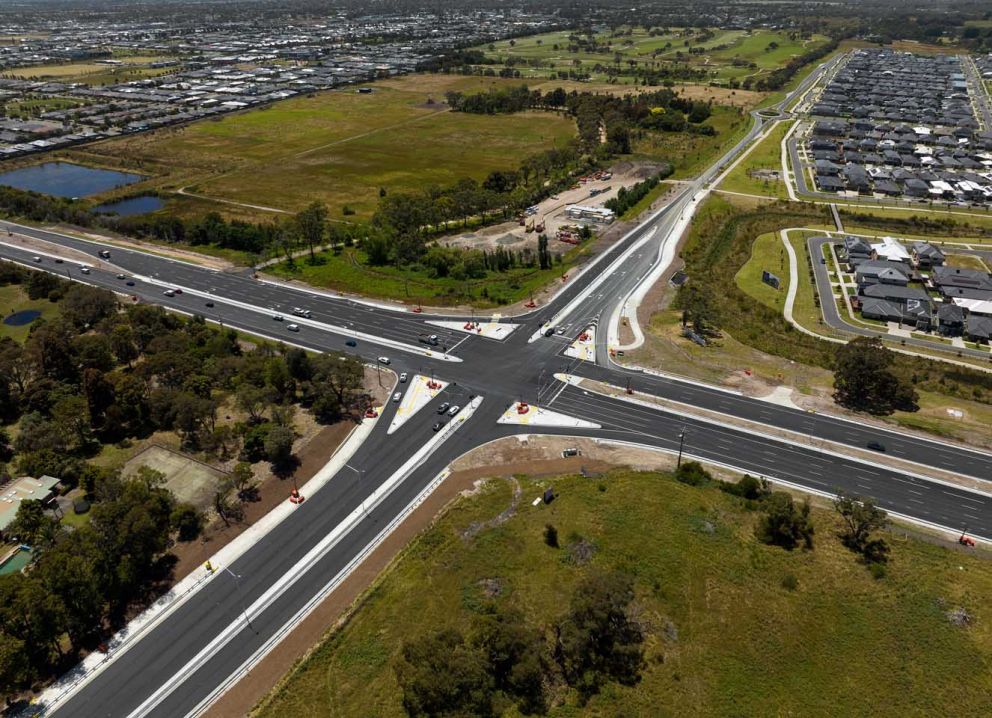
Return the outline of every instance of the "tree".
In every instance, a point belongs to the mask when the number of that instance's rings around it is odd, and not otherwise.
[[[597,693],[606,682],[614,680],[624,685],[635,685],[639,680],[643,662],[643,633],[639,625],[632,619],[631,608],[634,598],[633,581],[628,575],[618,572],[590,575],[580,583],[572,597],[569,611],[557,626],[556,658],[569,685],[577,688],[584,701]]]
[[[268,433],[264,443],[266,458],[276,467],[286,467],[291,463],[293,456],[292,451],[295,434],[291,428],[282,426],[274,426]]]
[[[454,629],[445,629],[402,644],[401,659],[395,667],[397,678],[403,694],[403,706],[411,717],[477,716],[492,716],[493,680],[489,672],[482,652],[467,645],[461,633]]]
[[[261,423],[264,419],[264,412],[268,405],[268,392],[263,388],[258,387],[248,383],[240,385],[236,393],[236,405],[247,414],[250,423]]]
[[[56,546],[37,560],[33,574],[39,579],[47,592],[59,598],[67,632],[74,648],[79,648],[85,640],[99,630],[105,607],[104,592],[105,567],[103,549],[98,545],[95,532],[85,529],[69,532],[61,537]]]
[[[8,695],[14,692],[27,678],[29,674],[29,666],[24,641],[4,633],[0,633],[0,694]]]
[[[253,497],[257,490],[257,484],[251,464],[247,462],[237,462],[231,473],[230,482],[232,487],[236,492],[239,499],[244,500]]]
[[[4,531],[8,536],[15,537],[22,543],[29,545],[34,549],[43,550],[53,546],[60,530],[59,522],[57,518],[47,513],[41,501],[37,500],[25,500],[20,503],[14,519]]]
[[[834,386],[834,398],[837,403],[848,408],[878,415],[887,415],[898,409],[915,412],[918,408],[918,395],[911,383],[900,378],[891,369],[895,359],[894,353],[885,348],[880,339],[873,337],[858,337],[839,347],[835,355]]]
[[[86,328],[94,325],[102,319],[109,316],[115,311],[117,304],[115,297],[110,291],[78,283],[72,283],[59,303],[63,316],[78,328]]]
[[[517,609],[490,603],[474,621],[471,643],[483,652],[496,688],[521,700],[524,713],[542,712],[545,704],[543,681],[545,670],[543,655],[543,644],[540,633],[527,625],[522,612]]]
[[[310,259],[312,263],[316,261],[315,251],[324,239],[326,229],[328,213],[327,207],[322,203],[314,201],[296,215],[296,222],[300,234],[309,247]]]
[[[52,657],[62,653],[59,640],[65,631],[64,609],[57,596],[47,591],[35,577],[19,573],[0,576],[0,632],[22,642],[31,666],[37,670],[49,668]]]
[[[178,540],[186,542],[195,540],[201,534],[205,521],[203,515],[196,507],[189,503],[179,503],[173,510],[170,516],[171,527],[178,532]]]
[[[691,322],[693,330],[701,334],[716,323],[716,315],[715,302],[711,291],[708,286],[690,283],[682,285],[677,295],[677,305],[684,310],[683,326],[687,320]]]
[[[807,549],[813,549],[814,528],[810,516],[810,506],[808,500],[804,500],[801,506],[797,506],[791,496],[784,492],[775,492],[762,503],[764,515],[756,528],[758,539],[765,543],[780,546],[790,551],[800,545]]]
[[[840,491],[834,502],[834,508],[844,521],[844,530],[841,534],[842,543],[851,550],[861,555],[867,563],[877,562],[882,563],[887,560],[888,547],[883,538],[872,539],[870,534],[884,528],[888,523],[887,513],[876,506],[872,499],[866,498]]]

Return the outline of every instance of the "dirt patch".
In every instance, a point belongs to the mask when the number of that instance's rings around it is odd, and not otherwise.
[[[201,510],[205,510],[211,506],[212,499],[217,486],[225,477],[225,473],[207,464],[180,453],[159,445],[148,446],[125,464],[123,471],[123,476],[133,476],[142,465],[161,472],[165,475],[165,488],[169,489],[179,501],[191,503]]]

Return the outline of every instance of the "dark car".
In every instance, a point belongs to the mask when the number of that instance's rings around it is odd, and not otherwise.
[[[346,341],[346,345],[350,347],[357,347],[357,343],[354,339],[350,339]]]
[[[205,306],[209,308],[213,308],[215,306],[213,301],[207,301],[205,304]]]
[[[135,282],[133,281],[127,281],[126,284],[128,286],[135,286]]]
[[[885,446],[881,443],[877,441],[871,441],[867,443],[867,448],[875,451],[882,452],[886,452]]]
[[[555,332],[555,328],[553,327],[549,327],[543,334],[547,337],[551,337],[553,336]]]
[[[182,289],[178,288],[175,288],[174,290],[175,294],[180,295],[183,293]]]
[[[444,423],[439,421],[434,424],[432,428],[434,429],[432,430],[436,432],[442,429],[444,425]]]
[[[437,409],[437,413],[440,414],[444,414],[449,408],[449,403],[442,403]]]

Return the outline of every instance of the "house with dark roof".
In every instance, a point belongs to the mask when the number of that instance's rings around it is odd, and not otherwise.
[[[945,256],[939,248],[928,242],[915,242],[912,246],[912,256],[914,264],[921,269],[929,269],[943,265],[945,261]]]
[[[815,177],[817,186],[821,191],[828,192],[837,192],[842,191],[845,187],[844,182],[843,182],[835,176],[822,175],[818,174]]]
[[[859,263],[856,268],[855,275],[856,282],[859,288],[880,283],[904,287],[910,282],[909,270],[904,263],[884,260],[869,260]]]
[[[860,290],[860,294],[865,297],[887,299],[885,300],[904,304],[910,300],[914,300],[924,302],[929,302],[929,296],[925,290],[915,287],[901,286],[896,284],[876,283],[863,286]]]
[[[953,287],[958,287],[983,291],[992,291],[992,274],[978,270],[958,267],[941,266],[934,269],[931,275],[933,283],[942,288],[946,286]]]
[[[992,339],[992,316],[982,315],[970,313],[966,320],[964,332],[966,338],[972,341],[989,344]]]
[[[900,305],[884,299],[866,298],[861,302],[861,313],[863,318],[889,322],[902,322],[903,318],[903,311]]]
[[[873,259],[873,250],[869,242],[864,237],[857,237],[845,236],[843,242],[844,253],[849,269],[853,269],[862,262]]]
[[[938,305],[937,310],[937,329],[940,334],[944,336],[960,336],[963,332],[965,318],[965,314],[963,308],[950,302],[946,302]]]

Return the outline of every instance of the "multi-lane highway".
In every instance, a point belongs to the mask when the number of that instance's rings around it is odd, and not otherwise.
[[[320,351],[351,351],[369,360],[387,353],[397,371],[432,373],[452,383],[427,407],[391,435],[385,434],[396,405],[390,404],[361,448],[342,470],[232,564],[219,571],[186,601],[165,612],[156,625],[110,654],[102,669],[48,708],[56,716],[195,716],[283,634],[284,630],[428,487],[454,458],[491,440],[536,430],[496,422],[514,401],[550,404],[555,411],[599,425],[600,429],[539,429],[544,433],[593,437],[669,451],[677,451],[684,430],[686,454],[824,495],[840,488],[875,497],[884,508],[917,521],[948,527],[968,526],[976,535],[992,537],[992,495],[924,478],[929,467],[985,480],[992,475],[992,456],[916,436],[909,437],[842,418],[804,412],[676,378],[626,370],[611,364],[603,338],[626,298],[670,259],[679,235],[711,183],[761,132],[770,113],[764,112],[739,144],[704,174],[680,190],[668,204],[572,278],[546,306],[505,320],[519,326],[500,342],[427,323],[443,319],[253,278],[250,273],[225,273],[131,249],[110,245],[111,258],[98,262],[99,242],[0,222],[0,256],[31,266],[62,273],[77,266],[67,252],[93,257],[91,273],[74,278],[250,332]],[[553,375],[566,369],[574,375],[617,385],[725,416],[719,421],[692,418],[673,410],[601,395],[558,382]],[[863,450],[869,441],[883,441],[890,455],[917,464],[919,471],[904,472],[842,454],[843,446]],[[577,363],[561,354],[571,339],[591,323],[600,327],[597,363]],[[434,434],[435,406],[442,401],[474,406],[473,415]],[[815,82],[825,64],[779,105],[780,109]],[[44,253],[19,241],[22,236],[49,242]],[[769,427],[768,433],[733,425],[739,418]],[[293,306],[311,310],[310,320],[291,317]],[[567,326],[566,335],[543,335],[548,326]],[[438,334],[437,347],[419,342],[424,334]],[[300,324],[298,333],[286,330],[290,321]],[[167,288],[182,289],[182,294],[164,295]],[[793,432],[793,440],[782,439],[781,430]]]

